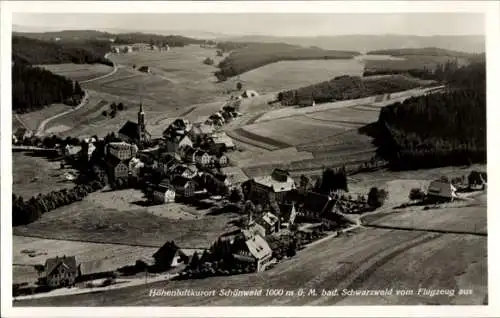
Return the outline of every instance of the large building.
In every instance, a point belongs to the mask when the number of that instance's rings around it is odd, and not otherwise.
[[[112,142],[108,144],[107,148],[108,154],[112,155],[121,160],[125,160],[130,159],[133,157],[135,157],[138,152],[138,148],[136,145],[127,143],[125,142]]]
[[[245,183],[244,187],[244,191],[246,190],[247,195],[251,201],[264,205],[268,203],[271,198],[274,198],[278,204],[286,203],[288,200],[288,195],[297,188],[294,181],[290,176],[288,172],[281,169],[276,169],[268,176],[257,177]]]
[[[127,121],[118,132],[119,137],[125,141],[131,143],[140,144],[151,139],[151,134],[146,130],[145,123],[145,114],[143,110],[143,106],[141,101],[140,108],[138,114],[138,121],[139,122],[135,123],[131,121]]]
[[[48,285],[52,287],[73,286],[78,275],[78,269],[76,260],[75,256],[68,257],[64,256],[65,257],[61,257],[51,258],[47,259],[45,265],[45,274],[47,286]]]

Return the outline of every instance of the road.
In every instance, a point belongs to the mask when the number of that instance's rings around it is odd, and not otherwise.
[[[81,101],[80,104],[73,108],[45,119],[39,125],[36,132],[36,136],[42,136],[45,128],[49,122],[63,116],[76,111],[85,106],[88,102],[89,95],[87,91],[85,91],[84,96]],[[88,83],[106,78],[115,74],[120,66],[115,64],[114,64],[111,72],[101,76],[80,82],[82,84]]]

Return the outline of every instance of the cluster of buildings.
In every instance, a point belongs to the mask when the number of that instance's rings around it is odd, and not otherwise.
[[[115,53],[124,53],[139,52],[156,51],[161,52],[161,51],[165,52],[169,52],[170,48],[168,44],[162,45],[158,45],[143,43],[135,43],[137,44],[125,45],[116,45],[112,47],[112,52]]]

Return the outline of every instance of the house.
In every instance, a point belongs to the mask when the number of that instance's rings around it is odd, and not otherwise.
[[[431,182],[428,188],[427,195],[428,199],[434,201],[453,201],[457,197],[456,193],[456,189],[450,182],[446,182],[443,180],[436,180]]]
[[[279,232],[280,226],[279,218],[273,214],[269,212],[267,212],[262,215],[258,221],[258,223],[264,227],[267,235],[274,233]]]
[[[224,132],[219,132],[221,133],[216,133],[212,134],[211,138],[215,144],[224,144],[227,150],[234,150],[235,148],[235,146],[231,138]]]
[[[127,161],[123,161],[113,156],[111,156],[106,159],[106,163],[108,170],[108,177],[110,181],[110,182],[115,181],[119,179],[124,179],[128,178],[129,174],[129,170],[128,163]]]
[[[205,123],[194,123],[189,133],[190,137],[193,141],[200,142],[201,140],[210,136],[214,133],[215,130],[213,125]]]
[[[141,72],[146,73],[150,73],[151,71],[149,66],[141,66],[138,70]]]
[[[138,177],[140,172],[140,169],[144,167],[144,163],[139,160],[141,159],[135,158],[131,158],[129,161],[128,165],[129,173],[132,177]]]
[[[212,162],[212,157],[205,151],[199,149],[195,151],[193,156],[196,163],[202,166],[207,166],[211,164]]]
[[[218,158],[214,156],[213,161],[219,163],[217,164],[221,167],[225,167],[229,164],[229,160],[227,156],[223,154],[218,157]]]
[[[285,227],[289,227],[294,224],[297,213],[294,202],[290,204],[279,204],[280,214],[280,225]]]
[[[163,135],[165,139],[169,139],[170,138],[174,135],[185,135],[189,133],[193,127],[193,126],[189,120],[180,118],[177,118],[164,130]]]
[[[265,237],[266,231],[264,227],[253,220],[249,219],[247,224],[244,227],[235,229],[231,231],[225,233],[218,237],[222,241],[229,241],[232,245],[236,239],[243,239],[245,240],[255,235],[260,235],[261,237]]]
[[[66,145],[64,152],[65,156],[74,156],[78,154],[82,149],[82,148],[83,147],[79,146],[68,145],[70,144]]]
[[[254,90],[246,90],[240,95],[244,98],[251,98],[259,96],[259,94]]]
[[[187,264],[189,261],[189,257],[173,242],[168,241],[157,251],[153,255],[157,269],[167,269],[178,266],[183,264]]]
[[[319,218],[327,216],[330,211],[331,213],[334,206],[334,200],[329,196],[313,192],[307,192],[304,197],[303,203],[299,208],[300,214],[308,217]]]
[[[231,185],[238,185],[248,181],[250,180],[248,176],[245,174],[241,168],[232,166],[227,166],[229,167],[225,167],[221,168],[221,173],[227,176]]]
[[[192,179],[198,174],[198,170],[195,165],[191,165],[177,164],[179,165],[174,165],[170,168],[168,172],[173,176],[177,175],[187,179]]]
[[[239,238],[235,240],[234,247],[236,251],[233,255],[237,261],[254,264],[257,272],[265,270],[268,265],[272,262],[272,251],[265,239],[259,234],[254,235],[248,234],[243,239]]]
[[[24,139],[28,139],[32,137],[33,136],[33,132],[23,127],[20,127],[15,131],[13,135],[17,140],[19,142],[23,141]]]
[[[197,151],[197,149],[187,145],[188,146],[183,146],[178,149],[178,153],[181,158],[184,159],[185,162],[192,163],[196,162],[195,158],[195,154]]]
[[[175,202],[175,196],[176,194],[175,189],[170,183],[168,180],[164,180],[154,189],[153,194],[153,201],[157,203],[168,203]]]
[[[101,259],[99,260],[94,260],[81,263],[78,266],[78,272],[77,281],[82,282],[80,281],[85,281],[105,278],[112,277],[115,272],[116,266],[111,260],[105,259]]]
[[[195,184],[192,180],[179,175],[177,175],[171,180],[171,184],[175,189],[176,195],[178,194],[179,195],[186,198],[193,196],[195,191]]]
[[[248,191],[252,201],[255,201],[263,205],[269,202],[270,197],[274,197],[277,203],[284,203],[288,200],[288,196],[292,191],[296,189],[295,181],[292,179],[287,171],[280,169],[275,169],[269,176],[256,177],[248,183]]]
[[[174,152],[174,153],[178,152],[180,148],[185,147],[193,147],[193,144],[191,140],[187,134],[185,135],[175,135],[168,138],[166,144],[166,148],[168,152]]]
[[[68,257],[64,256],[62,257],[50,258],[46,260],[45,267],[45,272],[46,282],[48,286],[55,287],[72,286],[75,282],[78,275],[78,269],[75,255]]]
[[[179,154],[166,152],[161,154],[158,157],[158,167],[165,173],[167,173],[169,168],[182,161],[181,160]]]
[[[138,152],[138,147],[134,144],[132,144],[124,142],[110,142],[107,147],[107,153],[114,156],[119,159],[122,160],[126,160],[136,156]]]

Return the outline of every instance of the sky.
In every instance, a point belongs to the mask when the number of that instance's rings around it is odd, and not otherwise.
[[[192,14],[179,13],[171,14],[133,14],[125,13],[97,14],[83,13],[79,14],[69,13],[13,13],[13,25],[42,32],[47,31],[81,29],[134,31],[145,32],[176,31],[180,34],[184,31],[201,31],[213,33],[234,35],[311,36],[367,34],[373,35],[392,34],[419,35],[423,36],[438,35],[484,35],[484,15],[479,13],[397,13],[383,14],[369,13],[355,14],[347,13],[337,14],[327,13],[323,14],[311,13],[298,14],[294,13],[241,13],[219,14],[206,13]]]

